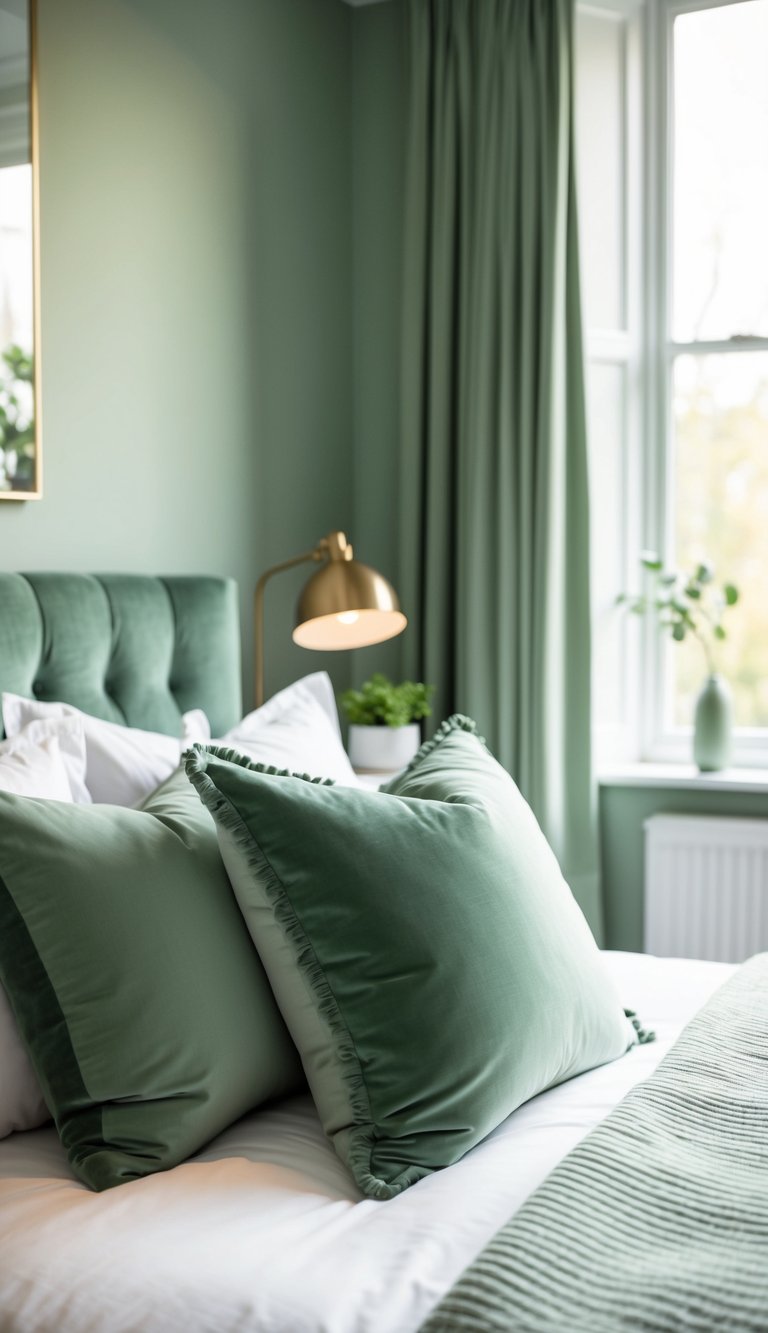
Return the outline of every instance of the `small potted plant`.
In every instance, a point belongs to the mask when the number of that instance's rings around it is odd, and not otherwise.
[[[713,567],[709,561],[701,561],[690,574],[665,570],[662,561],[655,552],[645,551],[640,554],[641,567],[653,578],[653,585],[640,596],[621,595],[617,600],[635,614],[655,614],[661,629],[669,632],[674,643],[682,643],[690,636],[700,644],[704,655],[707,675],[696,703],[694,718],[694,759],[701,771],[717,771],[727,766],[730,755],[732,720],[731,692],[727,683],[716,669],[716,646],[727,637],[721,621],[727,609],[735,605],[739,598],[738,589],[731,583],[716,585]]]
[[[420,721],[431,714],[430,698],[434,687],[410,681],[395,684],[381,673],[376,673],[357,690],[349,689],[341,695],[341,704],[350,726],[348,746],[351,763],[357,770],[372,772],[392,772],[403,768],[418,750],[421,737]]]

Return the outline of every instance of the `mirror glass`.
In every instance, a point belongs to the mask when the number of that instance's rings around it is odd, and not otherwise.
[[[36,392],[36,242],[34,222],[36,189],[34,164],[33,31],[32,0],[0,0],[0,499],[27,499],[40,497],[41,483],[38,396]]]

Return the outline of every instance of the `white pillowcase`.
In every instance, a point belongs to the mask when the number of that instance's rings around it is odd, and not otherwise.
[[[83,789],[85,803],[90,800],[84,786],[86,763],[85,737],[81,720],[75,717],[43,719],[32,722],[10,739],[0,742],[0,789],[20,795],[71,802],[77,789]]]
[[[301,679],[272,697],[266,704],[249,714],[223,737],[219,743],[230,746],[258,762],[316,777],[328,777],[345,786],[359,786],[358,780],[343,747],[333,688],[327,672],[318,672]]]
[[[193,741],[206,742],[210,737],[210,727],[202,710],[194,710],[183,716],[184,735],[179,738],[133,728],[95,718],[63,703],[47,703],[4,692],[2,699],[3,720],[8,736],[13,737],[32,721],[68,718],[79,719],[84,733],[86,760],[85,782],[78,785],[71,783],[73,797],[77,803],[97,802],[126,806],[138,806],[179,764],[182,750]]]
[[[13,738],[0,743],[0,789],[22,796],[73,802],[70,774],[82,784],[86,762],[83,728],[79,718],[55,718],[32,722]],[[38,1080],[20,1036],[17,1024],[4,989],[0,983],[0,1139],[15,1131],[33,1129],[51,1119]]]
[[[51,1118],[43,1097],[39,1081],[21,1039],[17,1023],[2,985],[0,983],[0,1140],[15,1131],[25,1131],[39,1127]]]

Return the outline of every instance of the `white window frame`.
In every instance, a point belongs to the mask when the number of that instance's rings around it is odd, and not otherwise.
[[[638,499],[644,494],[644,444],[642,359],[643,355],[644,264],[642,250],[643,219],[641,204],[644,180],[643,85],[645,0],[577,0],[578,13],[616,27],[620,45],[619,104],[616,109],[621,129],[621,250],[624,262],[620,300],[620,317],[615,327],[592,327],[585,329],[585,356],[588,379],[591,366],[606,366],[620,372],[623,409],[621,424],[621,492],[616,499],[621,511],[624,539],[620,550],[611,551],[609,558],[616,564],[616,594],[631,586],[637,566],[637,554],[643,544],[643,507]],[[622,674],[617,716],[610,723],[598,722],[593,728],[593,758],[599,770],[621,759],[637,758],[640,744],[639,700],[641,692],[640,628],[633,617],[621,616],[613,603],[593,607],[593,625],[611,623],[619,637]]]
[[[736,354],[768,350],[768,338],[753,337],[721,341],[677,342],[671,338],[671,273],[673,226],[671,201],[673,197],[673,28],[675,19],[682,14],[744,2],[740,0],[647,0],[644,18],[645,189],[644,194],[644,315],[643,396],[646,406],[643,434],[645,441],[643,546],[657,551],[670,564],[673,551],[674,485],[671,382],[674,357],[687,352]],[[645,618],[641,633],[642,643],[640,759],[652,762],[684,762],[690,760],[692,728],[664,725],[664,678],[666,654],[675,651],[650,617]],[[733,762],[735,766],[768,767],[768,728],[734,730]]]

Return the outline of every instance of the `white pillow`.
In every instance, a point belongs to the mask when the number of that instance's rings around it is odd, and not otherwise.
[[[4,692],[2,699],[3,720],[7,734],[12,738],[35,719],[78,718],[81,722],[85,739],[86,761],[85,786],[72,792],[76,801],[82,803],[90,800],[124,806],[138,806],[179,764],[182,751],[188,743],[210,739],[210,728],[202,710],[195,710],[183,716],[184,736],[179,738],[132,728],[95,718],[63,703],[47,703]]]
[[[15,1131],[24,1131],[36,1128],[50,1119],[50,1113],[45,1103],[39,1081],[23,1044],[16,1021],[2,984],[0,984],[0,1140]]]
[[[85,803],[90,800],[84,786],[86,763],[85,736],[80,718],[51,718],[32,722],[13,737],[0,743],[0,789],[20,795],[71,802],[77,790],[82,790]]]
[[[220,742],[245,754],[256,761],[316,777],[328,777],[345,786],[359,786],[358,781],[343,747],[333,688],[326,672],[314,673],[291,685],[274,696],[263,706],[249,714],[223,737]]]
[[[67,764],[81,783],[85,770],[85,745],[82,724],[78,718],[36,720],[13,738],[0,743],[0,790],[23,796],[72,802],[73,798]],[[32,1129],[51,1119],[38,1080],[21,1039],[17,1024],[4,990],[0,983],[0,1139],[15,1131]]]

